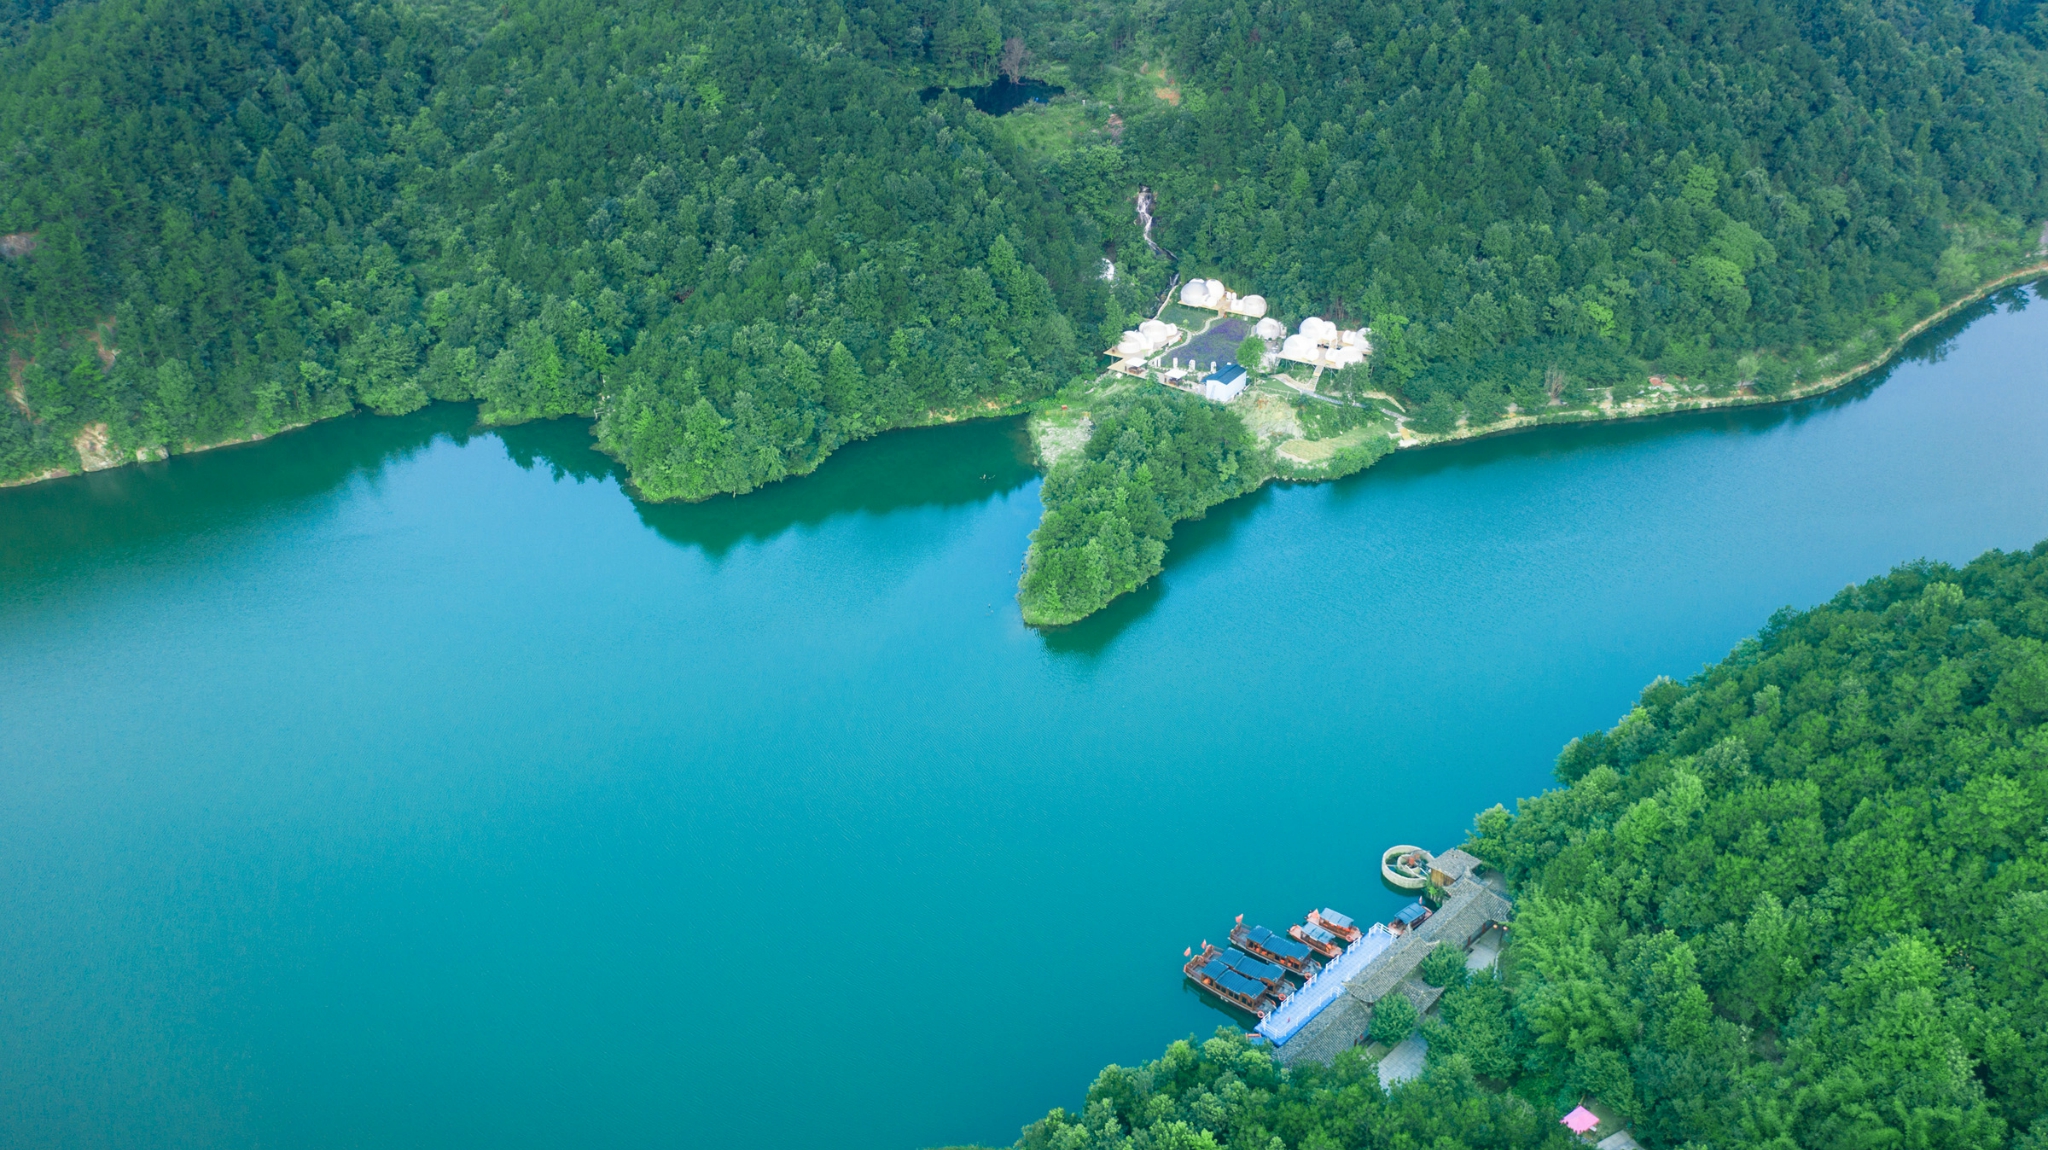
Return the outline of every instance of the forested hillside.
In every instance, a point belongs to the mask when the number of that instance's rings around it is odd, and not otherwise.
[[[2048,1146],[2048,543],[2023,554],[1989,553],[1960,570],[1923,562],[1846,590],[1820,609],[1780,615],[1718,665],[1683,684],[1659,679],[1615,728],[1575,739],[1556,763],[1563,789],[1479,816],[1469,848],[1506,871],[1518,902],[1500,977],[1457,978],[1427,1024],[1430,1070],[1388,1098],[1357,1054],[1284,1076],[1238,1036],[1176,1046],[1149,1068],[1105,1070],[1078,1116],[1058,1112],[1025,1132],[1029,1150],[1155,1145],[1260,1147],[1519,1146],[1562,1141],[1556,1117],[1589,1095],[1628,1120],[1646,1147],[1969,1149]]]
[[[1041,494],[1046,513],[1034,537],[1019,594],[1026,623],[1058,626],[1084,617],[1158,574],[1174,522],[1199,516],[1216,503],[1256,489],[1270,474],[1270,466],[1242,424],[1224,408],[1177,392],[1149,388],[1145,393],[1120,393],[1094,413],[1094,431],[1075,460],[1049,470]]]
[[[485,421],[600,414],[599,435],[653,498],[741,491],[808,468],[840,442],[885,427],[1012,405],[1087,369],[1066,317],[1098,310],[1091,264],[1037,174],[1005,159],[986,122],[953,100],[927,107],[905,83],[842,47],[843,18],[820,9],[537,0],[503,8],[275,0],[104,0],[68,9],[8,53],[0,95],[0,232],[17,237],[0,270],[0,304],[20,381],[0,423],[0,469],[11,475],[76,464],[71,433],[97,421],[121,451],[183,448],[363,407],[400,413],[433,399],[478,400]]]
[[[1163,243],[1186,264],[1254,284],[1288,316],[1316,313],[1371,321],[1382,339],[1381,379],[1419,403],[1444,393],[1487,423],[1512,402],[1539,407],[1545,368],[1558,363],[1598,384],[1638,378],[1644,365],[1682,376],[1780,389],[1829,350],[1873,325],[1891,334],[2035,245],[2026,225],[2048,213],[2048,109],[2037,42],[2045,25],[2012,11],[1992,22],[2029,29],[2035,41],[1972,22],[1970,9],[1953,4],[1641,3],[1320,3],[1250,6],[1219,0],[1181,0],[1158,30],[1182,90],[1176,113],[1133,120],[1116,152],[1064,172],[1078,199],[1108,204],[1108,188],[1138,179],[1158,189]]]
[[[881,1],[527,0],[15,0],[0,8],[0,318],[11,378],[0,412],[0,480],[146,458],[271,431],[359,407],[401,413],[434,399],[474,401],[486,423],[578,414],[648,498],[702,498],[804,473],[840,444],[882,429],[1017,409],[1096,373],[1103,341],[1154,308],[1172,275],[1214,274],[1267,296],[1289,323],[1315,313],[1372,324],[1377,354],[1346,394],[1383,391],[1425,435],[1521,412],[1629,398],[1659,372],[1722,395],[1745,383],[1767,395],[1839,369],[1943,304],[2032,259],[2048,202],[2048,21],[2033,3],[1561,0],[1434,4],[1410,0]],[[940,90],[1028,70],[1067,85],[1055,106],[999,120]],[[1132,213],[1139,185],[1156,190],[1157,237],[1178,263],[1147,249]],[[1211,472],[1190,482],[1226,494],[1234,478]]]

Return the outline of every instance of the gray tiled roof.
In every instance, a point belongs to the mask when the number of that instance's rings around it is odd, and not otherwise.
[[[1430,869],[1445,874],[1454,882],[1465,877],[1478,867],[1484,865],[1482,861],[1461,849],[1453,848],[1434,858]]]
[[[1298,1034],[1275,1050],[1275,1057],[1284,1065],[1292,1066],[1302,1062],[1312,1061],[1330,1064],[1337,1054],[1356,1045],[1366,1030],[1370,1015],[1369,1007],[1345,995],[1339,998],[1327,1007]]]
[[[1444,906],[1419,927],[1402,936],[1346,985],[1346,993],[1368,1004],[1378,1000],[1407,978],[1439,940],[1464,948],[1491,922],[1507,922],[1512,904],[1471,877],[1453,883]]]
[[[1491,923],[1506,923],[1511,917],[1512,903],[1475,878],[1466,878],[1453,884],[1443,907],[1420,927],[1417,933],[1431,940],[1448,941],[1462,948],[1467,946]]]

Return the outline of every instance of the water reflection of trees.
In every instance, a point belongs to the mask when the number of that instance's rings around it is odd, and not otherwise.
[[[330,496],[358,476],[373,481],[390,466],[414,457],[440,439],[464,446],[479,434],[496,437],[519,468],[544,471],[557,481],[612,482],[627,490],[625,468],[594,448],[588,420],[566,418],[485,430],[477,427],[471,404],[438,404],[402,417],[353,416],[321,423],[263,441],[0,492],[0,574],[57,569],[76,557],[239,527],[276,516],[293,505]],[[739,497],[720,497],[697,504],[635,504],[640,519],[664,539],[720,557],[744,541],[773,538],[794,527],[817,525],[840,515],[968,505],[1014,491],[1036,479],[1021,419],[1006,419],[896,432],[844,448],[813,473]]]
[[[2016,312],[2026,308],[2041,288],[2031,283],[1999,291],[1913,338],[1891,362],[1857,381],[1827,393],[1784,403],[1651,416],[1633,420],[1555,425],[1520,430],[1423,451],[1402,452],[1375,467],[1331,484],[1330,496],[1338,505],[1367,496],[1368,484],[1425,479],[1443,472],[1505,461],[1603,448],[1626,448],[1676,436],[1707,434],[1758,435],[1796,425],[1871,399],[1901,364],[1936,364],[1944,361],[1966,328],[1997,311]],[[1082,622],[1043,633],[1047,649],[1059,655],[1097,656],[1128,628],[1152,612],[1168,593],[1175,571],[1231,540],[1238,527],[1264,507],[1274,493],[1271,485],[1255,495],[1218,506],[1205,519],[1180,525],[1169,545],[1161,575]]]
[[[716,559],[744,541],[773,538],[793,528],[813,526],[845,514],[885,514],[901,510],[972,505],[1019,489],[1037,478],[1021,419],[1003,419],[893,432],[839,450],[810,475],[790,479],[742,496],[718,496],[696,504],[635,504],[641,520],[669,542],[700,549]]]
[[[1597,448],[1625,448],[1674,436],[1700,434],[1759,435],[1798,425],[1870,400],[1903,364],[1936,364],[1945,360],[1961,333],[1977,321],[2000,310],[2015,312],[2025,309],[2037,289],[2035,285],[2020,285],[1993,294],[1915,337],[1888,363],[1851,383],[1816,396],[1779,403],[1651,415],[1635,419],[1551,425],[1519,429],[1429,450],[1402,452],[1363,473],[1336,482],[1339,499],[1363,492],[1363,485],[1393,473],[1410,480],[1494,462]]]
[[[467,405],[437,404],[403,417],[352,416],[315,424],[260,441],[0,491],[0,579],[32,573],[47,574],[94,555],[234,529],[279,515],[279,511],[328,497],[358,476],[372,479],[392,464],[415,456],[443,437],[462,444],[474,433],[474,408]]]
[[[1119,597],[1102,610],[1074,624],[1041,631],[1047,650],[1057,655],[1091,658],[1099,655],[1126,630],[1153,612],[1169,592],[1168,580],[1172,572],[1228,544],[1242,525],[1258,514],[1274,499],[1275,485],[1268,485],[1255,493],[1212,507],[1204,518],[1178,523],[1168,545],[1163,572],[1135,591]]]
[[[745,541],[771,539],[795,527],[815,526],[843,514],[881,514],[913,508],[967,505],[1013,491],[1036,478],[1021,419],[1003,419],[891,432],[838,450],[813,473],[773,484],[742,496],[721,495],[698,503],[651,503],[635,499],[635,509],[642,522],[666,540],[720,558]],[[630,492],[625,467],[595,449],[587,420],[563,419],[510,426],[496,430],[513,461],[525,469],[545,468],[558,480],[611,480]]]

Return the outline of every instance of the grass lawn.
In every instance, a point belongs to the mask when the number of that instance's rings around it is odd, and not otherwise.
[[[1210,323],[1217,319],[1217,313],[1208,310],[1188,307],[1177,302],[1170,302],[1165,305],[1160,317],[1163,321],[1174,324],[1190,332],[1200,332]]]
[[[1063,96],[1048,104],[1026,104],[996,119],[996,131],[1036,162],[1043,164],[1083,146],[1110,143],[1106,123],[1108,112],[1101,104],[1086,105],[1078,98]]]

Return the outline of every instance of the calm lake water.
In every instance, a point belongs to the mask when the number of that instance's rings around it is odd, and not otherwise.
[[[0,1142],[12,1147],[918,1147],[977,1140],[1002,1145],[1049,1106],[1075,1106],[1095,1071],[1227,1020],[1181,984],[1182,948],[1221,936],[1236,913],[1279,928],[1319,903],[1378,918],[1402,901],[1376,880],[1376,851],[1398,840],[1450,846],[1482,807],[1539,791],[1569,736],[1616,720],[1652,676],[1697,672],[1786,604],[1808,605],[1901,561],[2028,547],[2048,532],[2048,309],[2013,293],[1931,339],[1885,378],[1793,407],[1524,434],[1399,456],[1339,484],[1269,489],[1184,528],[1156,585],[1072,631],[1026,630],[1011,596],[1040,503],[1014,421],[896,434],[847,450],[811,478],[701,506],[638,506],[575,422],[476,433],[466,408],[339,421],[250,446],[0,493]]]

